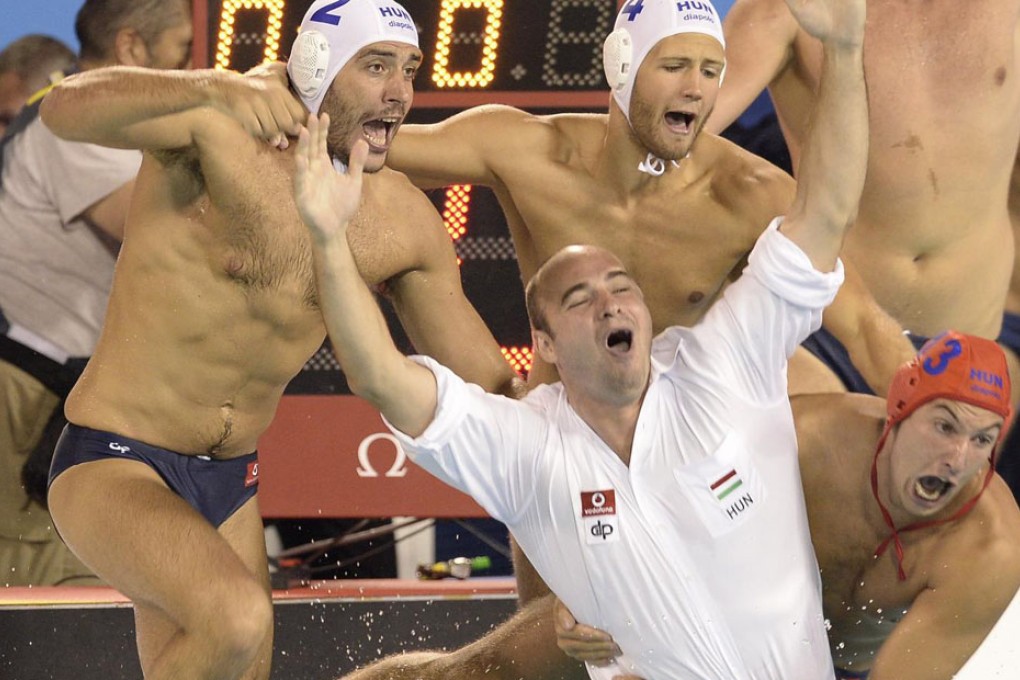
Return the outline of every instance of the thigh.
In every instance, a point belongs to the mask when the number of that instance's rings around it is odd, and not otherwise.
[[[239,559],[266,599],[271,599],[271,593],[263,530],[256,496],[249,500],[216,531]],[[163,609],[148,602],[136,600],[134,606],[139,653],[143,668],[149,667],[151,661],[157,658],[167,644],[181,629],[180,622],[170,617]],[[273,638],[269,638],[264,645],[260,658],[245,678],[261,678],[268,677]],[[200,589],[209,567],[194,578],[194,587]]]
[[[109,584],[121,591],[145,611],[155,610],[178,626],[186,629],[191,621],[216,619],[215,604],[232,591],[261,587],[265,580],[254,573],[252,552],[262,533],[242,540],[240,526],[232,539],[246,553],[243,560],[228,541],[176,493],[170,490],[156,473],[142,462],[118,459],[82,463],[66,470],[52,484],[49,497],[51,512],[57,530],[79,558]]]

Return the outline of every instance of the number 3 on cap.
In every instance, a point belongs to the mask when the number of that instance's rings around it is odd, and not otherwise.
[[[351,0],[338,0],[322,7],[313,14],[310,19],[311,22],[327,23],[334,25],[339,25],[341,17],[330,13],[331,11],[339,8],[349,3]]]

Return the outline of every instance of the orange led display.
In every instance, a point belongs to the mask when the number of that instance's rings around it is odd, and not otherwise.
[[[438,88],[484,88],[491,84],[495,76],[497,54],[501,32],[504,0],[443,0],[440,9],[440,17],[436,40],[432,81]],[[486,13],[485,27],[480,41],[482,46],[479,70],[472,72],[453,72],[449,70],[451,53],[456,37],[461,38],[463,34],[455,34],[454,27],[457,11],[466,9],[484,9]]]
[[[279,55],[285,0],[223,0],[221,10],[216,46],[215,69],[220,70],[227,70],[232,67],[231,62],[234,45],[242,37],[235,34],[236,16],[239,10],[262,10],[268,13],[264,37],[264,61],[276,61]]]
[[[446,189],[443,213],[443,220],[451,239],[456,240],[460,238],[466,233],[470,206],[470,193],[473,185],[451,185]]]
[[[520,347],[512,346],[510,347],[501,347],[501,352],[506,360],[517,373],[526,376],[530,371],[532,367],[532,351],[530,347]]]

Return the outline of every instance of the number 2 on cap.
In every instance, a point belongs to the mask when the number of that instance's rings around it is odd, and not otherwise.
[[[331,11],[339,8],[349,3],[351,0],[338,0],[322,7],[311,16],[310,21],[335,25],[339,25],[341,17],[330,13]]]

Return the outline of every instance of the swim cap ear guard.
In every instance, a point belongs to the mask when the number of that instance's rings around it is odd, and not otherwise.
[[[329,41],[321,32],[314,30],[306,30],[298,35],[292,47],[288,68],[292,83],[299,94],[304,98],[314,99],[322,90],[329,67],[330,51]]]
[[[603,48],[603,63],[606,79],[612,91],[621,91],[627,83],[633,60],[633,44],[630,33],[624,28],[617,28],[606,38]]]

